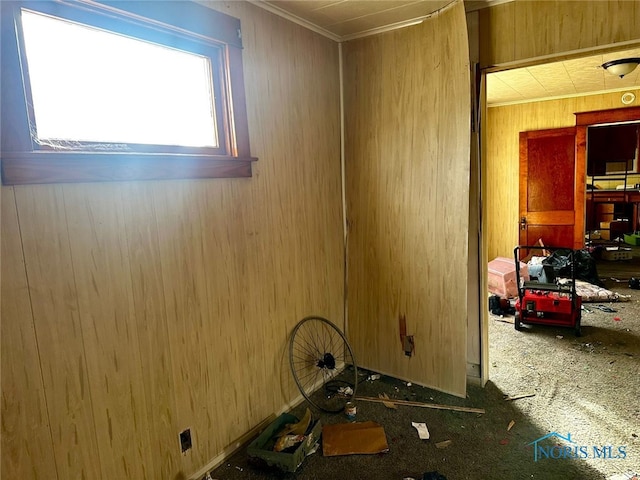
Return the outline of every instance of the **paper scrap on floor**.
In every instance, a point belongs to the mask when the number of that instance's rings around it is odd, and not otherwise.
[[[324,425],[322,431],[322,436],[323,456],[333,456],[359,454],[376,454],[390,451],[388,445],[383,427],[375,422],[371,421],[364,422],[344,423]]]
[[[583,302],[622,301],[629,301],[630,296],[614,292],[582,280],[576,280],[576,293],[581,297]],[[570,282],[570,279],[562,278],[558,280],[558,284],[565,284]]]
[[[430,435],[426,424],[424,423],[420,423],[412,422],[412,425],[417,431],[420,439],[426,440],[430,438]]]

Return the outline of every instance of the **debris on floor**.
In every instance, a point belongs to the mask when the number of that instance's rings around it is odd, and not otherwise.
[[[468,407],[424,403],[416,401],[401,400],[393,399],[385,400],[374,397],[369,397],[359,396],[355,399],[359,400],[377,403],[391,402],[398,405],[418,407],[445,410],[450,410],[463,412],[485,414],[485,409]]]
[[[515,421],[513,420],[511,420],[508,425],[507,430],[508,431],[510,431],[513,427],[515,425]]]
[[[353,389],[349,386],[345,386],[338,388],[338,394],[346,396],[352,396],[353,394]]]
[[[346,402],[344,411],[346,416],[349,420],[355,420],[357,413],[357,407],[354,402]]]
[[[581,297],[583,302],[598,302],[607,301],[622,302],[630,300],[630,296],[615,292],[582,280],[576,280],[576,293]],[[559,279],[559,283],[562,284],[571,281],[568,279]]]
[[[247,448],[248,457],[268,466],[274,466],[286,472],[295,472],[318,442],[322,431],[322,425],[320,420],[313,421],[310,410],[308,408],[301,420],[290,414],[282,414],[265,429]]]
[[[422,423],[412,422],[412,426],[417,430],[419,438],[423,440],[427,440],[431,437],[430,436],[426,423]]]
[[[322,440],[323,456],[333,456],[359,454],[374,454],[388,452],[389,450],[384,428],[376,422],[370,421],[365,422],[344,423],[325,425],[322,430]]]
[[[513,315],[515,312],[515,310],[508,299],[503,298],[498,295],[491,295],[489,298],[489,304],[488,302],[490,312],[494,315],[500,316],[509,315]]]
[[[607,313],[614,313],[618,311],[610,307],[603,305],[599,304],[601,305],[594,305],[594,309],[595,308]]]
[[[493,319],[501,322],[506,323],[513,325],[514,323],[514,317],[512,316],[497,316],[493,315],[492,317]]]
[[[507,401],[511,401],[520,399],[525,398],[532,397],[536,395],[535,393],[527,393],[523,394],[511,396],[507,396],[504,400]]]
[[[386,393],[382,393],[377,396],[381,399],[384,406],[390,409],[396,409],[398,408],[396,404],[391,401]]]
[[[441,449],[442,449],[446,448],[452,444],[452,440],[443,440],[445,441],[438,442],[435,444],[436,448]]]

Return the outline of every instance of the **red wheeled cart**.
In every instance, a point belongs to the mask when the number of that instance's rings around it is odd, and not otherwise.
[[[517,246],[514,250],[516,277],[518,285],[518,298],[515,305],[515,320],[514,325],[516,330],[522,330],[522,324],[539,324],[573,328],[576,336],[581,336],[581,314],[582,298],[576,294],[575,261],[575,250],[555,247],[527,246]],[[552,283],[533,281],[520,281],[520,250],[534,249],[555,251],[560,250],[568,250],[570,254],[571,277],[568,282],[560,284],[557,280]]]

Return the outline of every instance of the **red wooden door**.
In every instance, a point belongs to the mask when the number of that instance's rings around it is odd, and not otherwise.
[[[546,246],[577,248],[584,248],[584,218],[585,188],[584,165],[576,165],[576,134],[575,127],[558,129],[520,132],[520,147],[519,212],[520,231],[519,240],[520,245],[534,245],[540,239]]]

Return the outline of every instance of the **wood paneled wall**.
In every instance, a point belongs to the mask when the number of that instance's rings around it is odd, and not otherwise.
[[[380,35],[349,42],[344,45],[345,125],[348,234],[348,332],[361,365],[458,395],[464,395],[466,378],[466,348],[469,199],[470,112],[468,48],[463,2],[457,3],[419,25]],[[412,357],[405,356],[400,337],[399,316],[406,316],[407,333],[415,338],[415,351]]]
[[[624,107],[620,100],[622,92],[594,95],[581,97],[488,108],[486,131],[487,138],[486,169],[486,203],[487,231],[489,260],[499,256],[512,257],[513,249],[518,243],[518,181],[519,177],[518,136],[521,131],[566,127],[575,125],[575,113],[581,112]],[[640,98],[640,89],[632,90]]]
[[[316,313],[344,326],[344,260],[341,194],[338,44],[245,2],[211,3],[212,7],[240,18],[243,29],[245,84],[253,155],[258,157],[252,179],[233,179],[2,187],[2,478],[117,479],[179,479],[193,474],[219,454],[228,445],[299,395],[291,378],[285,353],[288,336],[298,319]],[[185,456],[180,453],[178,433],[190,427],[194,446]]]
[[[569,1],[563,0],[517,0],[480,10],[481,66],[484,67],[561,53],[587,49],[639,39],[640,11],[640,1],[615,0]]]

